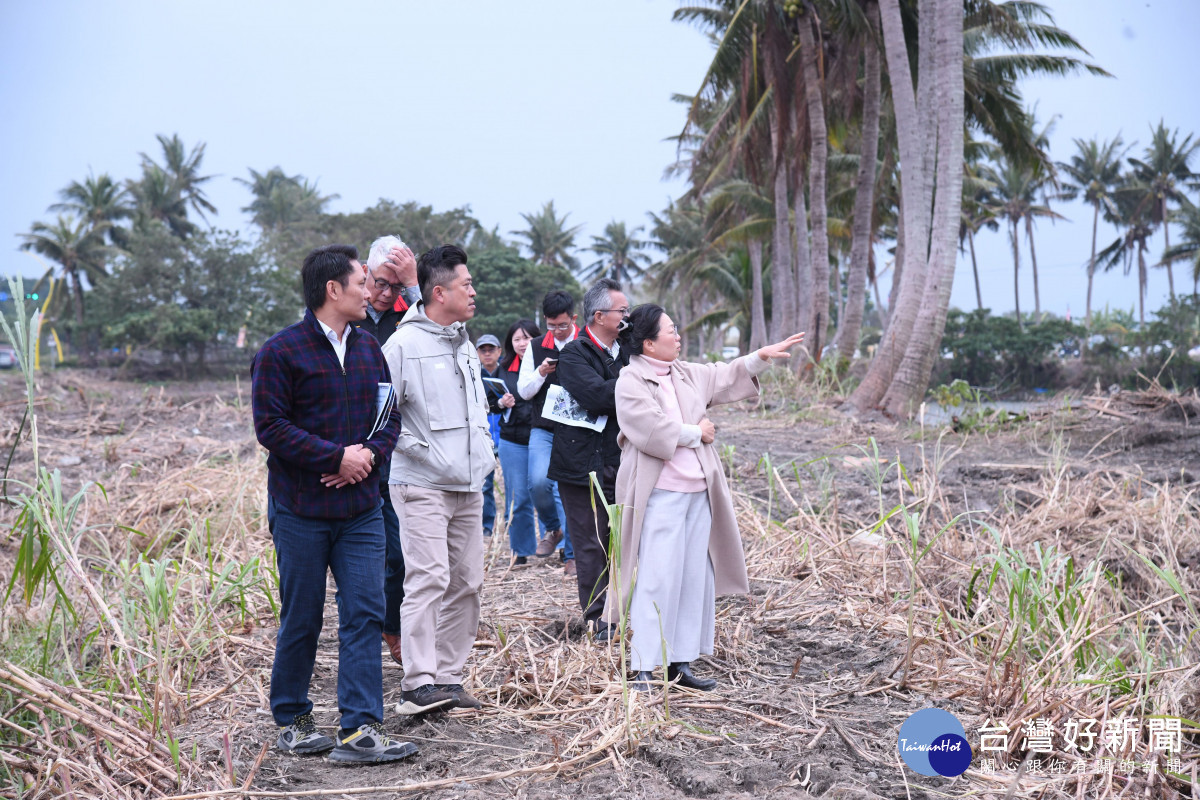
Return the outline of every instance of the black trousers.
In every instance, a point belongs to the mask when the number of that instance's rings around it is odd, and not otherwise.
[[[575,553],[579,597],[585,620],[591,626],[602,616],[607,590],[610,549],[609,518],[606,504],[613,502],[618,466],[606,466],[600,480],[603,496],[595,491],[595,487],[570,484],[560,481],[558,485],[561,500]],[[594,494],[595,512],[592,507]]]

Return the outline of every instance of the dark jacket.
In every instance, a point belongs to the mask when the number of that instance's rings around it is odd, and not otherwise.
[[[500,419],[500,438],[518,445],[527,446],[529,443],[531,426],[534,410],[533,401],[524,400],[518,393],[517,389],[520,361],[515,361],[514,365],[518,369],[500,367],[496,376],[503,380],[509,392],[517,402],[509,411],[507,421],[503,415],[506,409],[498,409],[502,415]]]
[[[332,519],[347,519],[380,504],[379,475],[384,456],[393,450],[400,430],[399,416],[394,413],[387,424],[370,439],[366,438],[375,418],[378,384],[392,381],[377,340],[354,327],[347,333],[344,368],[312,312],[307,310],[303,319],[272,336],[256,354],[251,364],[253,418],[257,439],[268,451],[268,493],[298,516]],[[339,472],[344,447],[362,443],[375,453],[375,465],[365,481],[338,489],[324,487],[320,475]]]
[[[544,383],[537,393],[529,402],[534,410],[531,415],[532,426],[552,431],[556,428],[556,423],[542,416],[542,410],[544,406],[549,387],[561,383],[557,370],[545,378]],[[529,344],[525,357],[532,359],[535,366],[541,365],[545,358],[559,358],[559,351],[555,345],[552,331],[548,331],[541,340],[532,340]],[[576,328],[576,338],[572,341],[579,339],[580,333]]]
[[[556,372],[561,385],[579,405],[594,415],[608,415],[604,431],[598,432],[585,428],[556,423],[548,475],[549,479],[586,487],[590,482],[589,473],[594,472],[602,479],[605,466],[619,466],[621,451],[617,444],[618,428],[615,403],[615,386],[618,375],[629,359],[628,348],[622,345],[615,360],[593,340],[586,329],[579,337],[562,348]]]
[[[377,340],[381,347],[395,331],[405,313],[390,308],[381,315],[378,324],[373,320],[369,313],[363,320],[352,323],[356,329],[369,333]]]

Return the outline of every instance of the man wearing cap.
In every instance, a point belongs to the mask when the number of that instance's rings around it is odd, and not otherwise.
[[[476,341],[476,349],[480,359],[483,376],[489,378],[500,378],[499,362],[502,353],[499,339],[491,334],[484,334]],[[486,476],[483,488],[483,535],[488,538],[492,535],[496,513],[494,483],[495,469]],[[499,448],[499,425],[501,415],[495,403],[498,398],[493,390],[486,386],[488,394],[490,412],[488,415],[489,427],[494,447]]]
[[[367,286],[368,300],[366,317],[355,322],[355,327],[374,336],[381,347],[395,331],[406,310],[420,299],[415,255],[397,236],[387,235],[378,238],[372,243],[366,265],[368,274]],[[386,544],[385,584],[385,613],[382,628],[382,636],[391,657],[397,664],[402,664],[400,607],[404,596],[404,559],[400,541],[398,521],[386,480],[380,481]],[[382,456],[380,475],[390,475],[391,450]]]

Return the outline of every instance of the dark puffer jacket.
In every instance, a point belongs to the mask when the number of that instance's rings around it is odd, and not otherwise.
[[[575,485],[588,486],[590,473],[594,472],[601,478],[605,466],[619,466],[621,453],[616,441],[619,432],[615,403],[616,380],[622,368],[628,364],[629,356],[626,346],[621,348],[616,359],[596,343],[585,328],[584,333],[561,349],[557,370],[561,385],[577,403],[593,415],[608,415],[604,431],[598,432],[585,428],[557,423],[548,473],[550,479]]]

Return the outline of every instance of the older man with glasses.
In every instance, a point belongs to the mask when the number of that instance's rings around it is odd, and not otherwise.
[[[579,406],[595,417],[608,416],[602,431],[556,422],[548,476],[557,482],[575,555],[579,597],[586,622],[599,641],[611,640],[615,627],[601,622],[608,582],[609,552],[609,519],[606,505],[614,502],[616,477],[622,452],[616,442],[619,432],[615,401],[615,387],[620,370],[629,363],[629,353],[617,340],[631,306],[618,281],[602,277],[587,291],[582,301],[586,327],[580,335],[561,349],[556,371],[561,386]],[[600,483],[598,488],[590,482],[593,472]]]
[[[376,239],[371,246],[366,266],[368,274],[366,290],[368,298],[367,316],[354,324],[362,331],[372,334],[382,346],[395,331],[405,312],[420,299],[415,255],[397,236],[387,235]],[[394,662],[402,664],[400,606],[404,596],[405,569],[399,534],[399,521],[391,501],[386,479],[381,484],[386,548],[385,591],[385,611],[381,634]],[[382,475],[389,475],[391,452],[383,454]]]

